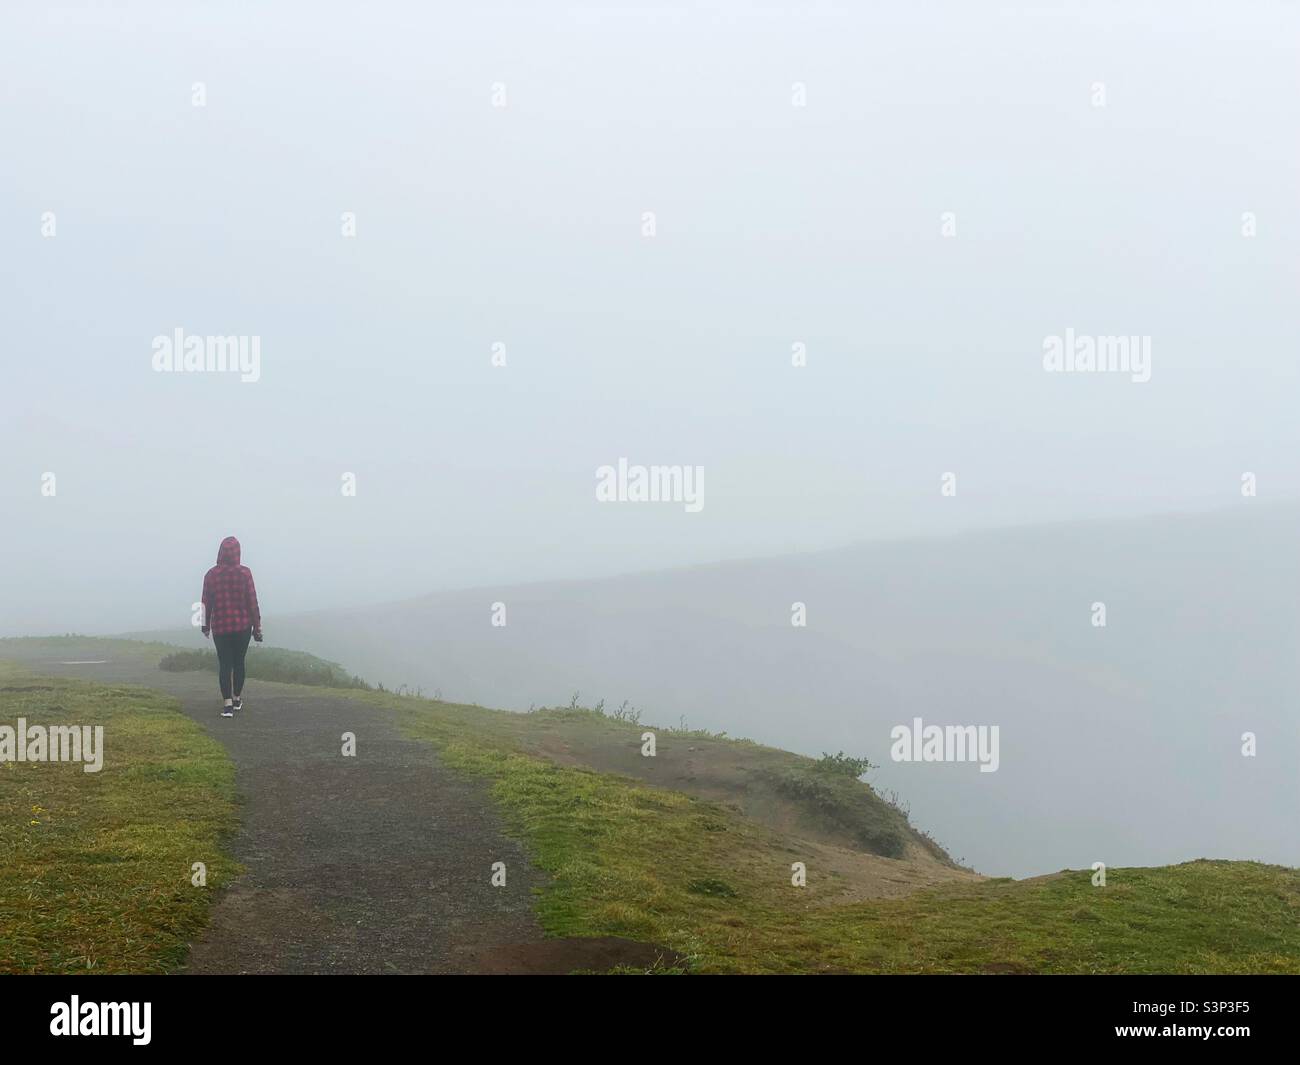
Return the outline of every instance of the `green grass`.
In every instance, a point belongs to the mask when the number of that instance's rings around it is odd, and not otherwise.
[[[371,687],[359,678],[350,674],[340,665],[304,652],[275,648],[264,648],[254,645],[250,650],[246,662],[246,673],[250,678],[313,686],[367,690]],[[165,672],[216,671],[217,657],[213,650],[179,650],[166,654],[159,663],[159,668]]]
[[[424,700],[366,696],[394,709],[403,731],[437,745],[447,763],[488,780],[507,820],[549,882],[537,901],[537,913],[548,935],[621,935],[663,944],[688,957],[691,971],[767,973],[864,972],[887,973],[1300,973],[1300,870],[1248,862],[1197,861],[1170,867],[1109,869],[1107,887],[1092,887],[1092,871],[1072,871],[1027,881],[993,880],[948,885],[893,900],[847,901],[841,884],[810,864],[807,888],[792,887],[790,864],[804,858],[787,840],[718,806],[625,777],[557,765],[522,749],[528,724],[518,715]],[[808,760],[813,777],[853,780]]]
[[[0,762],[0,973],[149,973],[170,971],[184,960],[189,941],[204,927],[213,893],[239,871],[222,847],[237,823],[233,768],[222,748],[179,712],[176,701],[153,691],[33,676],[0,662],[0,723],[14,727],[19,716],[31,724],[104,725],[103,769],[87,774],[79,763]],[[200,861],[207,864],[207,887],[191,886],[191,866]]]
[[[818,914],[810,925],[826,967],[904,973],[1008,972],[1110,974],[1300,973],[1300,870],[1258,863],[1200,860],[1167,867],[1109,869],[1106,887],[1093,887],[1091,871],[1073,871],[1027,881],[996,880],[920,893],[899,900],[858,905]]]

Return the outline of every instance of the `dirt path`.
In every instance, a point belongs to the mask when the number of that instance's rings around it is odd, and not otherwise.
[[[547,964],[562,944],[543,939],[531,911],[531,889],[540,882],[518,845],[505,837],[485,788],[444,768],[427,745],[401,738],[380,710],[331,692],[304,694],[300,689],[249,679],[246,710],[232,719],[222,719],[214,674],[163,674],[153,662],[117,657],[90,643],[84,649],[24,660],[5,652],[34,671],[109,683],[143,685],[178,697],[185,713],[225,746],[237,769],[237,784],[243,801],[242,824],[231,849],[248,870],[217,902],[206,934],[192,945],[187,971],[194,973],[411,973],[566,969],[563,959]],[[506,862],[507,887],[491,886],[492,863]],[[357,757],[342,757],[342,733],[355,733]],[[102,664],[62,664],[107,658]]]

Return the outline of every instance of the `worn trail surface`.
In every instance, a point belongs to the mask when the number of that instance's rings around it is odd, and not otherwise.
[[[241,826],[231,849],[248,871],[220,896],[205,935],[191,946],[189,973],[413,973],[483,971],[566,971],[562,942],[543,940],[530,908],[532,888],[539,882],[518,845],[505,837],[486,788],[443,767],[430,746],[400,737],[382,710],[331,691],[316,692],[250,679],[245,688],[246,708],[232,719],[221,719],[215,673],[171,674],[158,670],[154,661],[117,657],[92,643],[64,654],[19,660],[34,671],[107,683],[144,685],[178,697],[185,713],[226,746],[235,765],[243,805]],[[491,866],[499,860],[507,864],[507,887],[491,886]],[[341,756],[344,732],[355,733],[357,757]],[[65,664],[104,658],[103,664]]]

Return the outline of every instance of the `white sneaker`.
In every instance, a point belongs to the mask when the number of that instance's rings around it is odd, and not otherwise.
[[[234,714],[233,707],[229,704],[223,705],[221,716],[224,718],[231,718]]]

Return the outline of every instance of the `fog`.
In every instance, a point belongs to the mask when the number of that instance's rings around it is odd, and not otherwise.
[[[269,641],[322,652],[376,678],[519,708],[581,691],[812,753],[839,746],[885,758],[889,726],[920,715],[1004,726],[1002,768],[885,765],[879,772],[950,849],[988,871],[1031,871],[1119,854],[1142,863],[1206,854],[1297,861],[1276,803],[1294,800],[1295,502],[1300,496],[1297,348],[1297,15],[1293,5],[1260,2],[1216,10],[1175,5],[522,5],[312,4],[8,4],[0,34],[0,287],[6,330],[0,464],[4,524],[0,635],[185,629],[220,538],[235,533],[257,578]],[[597,469],[620,463],[702,470],[700,504],[600,500]],[[158,340],[176,333],[255,344],[257,372],[157,370]],[[1150,361],[1101,372],[1045,365],[1053,338],[1126,339]],[[1245,769],[1236,742],[1255,715],[1276,741]],[[426,608],[351,610],[426,596]],[[512,609],[503,630],[487,620],[493,601]],[[793,602],[808,603],[807,628],[789,625]],[[1104,630],[1090,623],[1095,600],[1113,611]],[[1074,751],[1066,772],[1053,772],[1049,751]]]
[[[843,750],[876,763],[869,782],[902,798],[916,824],[983,873],[1020,876],[1092,865],[1162,864],[1201,857],[1248,858],[1300,865],[1295,705],[1300,639],[1300,506],[1070,524],[906,541],[589,581],[548,582],[441,593],[389,606],[287,617],[277,622],[279,641],[344,661],[373,681],[455,700],[513,709],[603,701],[610,712],[627,700],[649,726],[705,728],[815,755]],[[981,772],[978,763],[894,762],[892,730],[920,718],[924,725],[997,726],[1001,740],[996,771]],[[170,632],[163,638],[202,643],[196,633]],[[805,624],[792,625],[795,604],[802,604]],[[1255,738],[1254,754],[1242,755],[1247,732]]]

